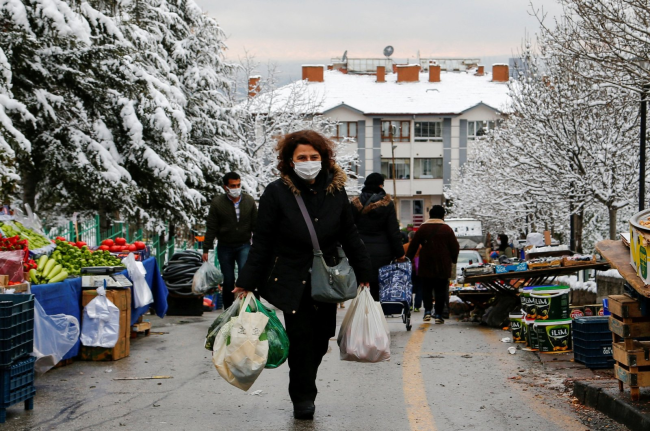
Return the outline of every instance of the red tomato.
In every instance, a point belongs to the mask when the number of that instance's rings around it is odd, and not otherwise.
[[[132,252],[137,250],[137,248],[135,244],[132,244],[128,246],[128,250]]]
[[[97,249],[102,250],[109,250],[110,252],[110,247],[106,245],[102,245]]]
[[[134,246],[135,244],[137,250],[142,250],[146,248],[146,244],[144,242],[140,241],[138,241],[134,242]]]
[[[87,245],[86,242],[81,241],[77,241],[76,244],[77,247],[80,248]]]
[[[121,250],[121,246],[115,245],[114,245],[110,247],[110,252],[120,252]]]
[[[108,247],[115,245],[113,240],[111,239],[107,239],[103,241],[102,242],[101,244],[105,246],[110,246]]]
[[[74,242],[69,241],[68,244],[73,246],[77,247],[77,244]]]
[[[115,244],[118,245],[123,246],[127,244],[127,242],[125,238],[123,238],[119,237],[115,239]]]

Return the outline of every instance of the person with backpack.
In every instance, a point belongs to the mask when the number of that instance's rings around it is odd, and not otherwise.
[[[413,261],[416,253],[420,250],[417,276],[420,280],[425,311],[424,321],[430,321],[432,317],[432,310],[436,324],[444,324],[443,312],[449,296],[449,281],[451,277],[452,265],[457,263],[460,247],[454,232],[448,225],[444,223],[445,211],[441,205],[434,205],[429,212],[430,219],[420,226],[409,246],[406,256]],[[435,312],[433,308],[433,300],[435,294]]]
[[[402,261],[405,255],[398,223],[395,206],[391,198],[383,189],[384,179],[380,173],[370,173],[364,182],[364,187],[360,195],[352,200],[352,212],[360,236],[366,246],[372,262],[372,278],[370,282],[370,291],[375,301],[379,301],[379,269],[395,260]]]

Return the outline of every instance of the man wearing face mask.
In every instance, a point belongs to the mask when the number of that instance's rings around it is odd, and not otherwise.
[[[229,172],[223,176],[223,187],[226,193],[215,196],[211,204],[206,222],[206,232],[203,247],[203,260],[208,261],[208,252],[213,248],[215,237],[217,241],[217,255],[224,278],[222,294],[224,306],[226,310],[234,301],[235,263],[240,272],[246,262],[251,245],[251,238],[257,222],[257,208],[254,200],[250,195],[242,194],[241,179],[237,173]]]

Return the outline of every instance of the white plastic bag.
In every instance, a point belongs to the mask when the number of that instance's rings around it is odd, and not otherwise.
[[[268,317],[260,312],[252,312],[246,311],[248,304],[254,296],[252,292],[248,292],[238,316],[231,318],[230,322],[225,325],[219,331],[215,340],[212,360],[218,372],[228,383],[245,391],[249,389],[263,370],[266,364],[268,356],[268,340],[261,341],[260,338],[268,322]]]
[[[380,304],[374,301],[368,288],[360,288],[357,298],[353,300],[341,326],[337,341],[340,348],[340,356],[342,360],[373,363],[390,360],[390,332]]]
[[[136,261],[133,253],[130,253],[122,262],[126,265],[129,276],[133,284],[133,290],[134,304],[135,308],[139,308],[154,302],[151,290],[145,278],[146,271],[141,263]]]
[[[35,365],[35,370],[37,374],[43,374],[56,365],[70,350],[76,343],[79,338],[80,330],[79,321],[73,316],[63,314],[49,315],[48,316],[36,298],[34,301],[34,343],[32,355],[37,358]]]
[[[120,310],[106,296],[105,288],[100,286],[97,290],[98,296],[92,300],[89,304],[84,307],[81,337],[81,341],[84,346],[91,346],[109,348],[113,348],[116,344],[119,338],[119,330]]]
[[[194,275],[193,279],[192,288],[192,293],[199,295],[205,294],[214,291],[218,288],[219,284],[223,283],[223,275],[209,260],[204,262]]]

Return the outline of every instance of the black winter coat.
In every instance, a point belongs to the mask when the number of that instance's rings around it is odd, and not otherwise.
[[[405,256],[394,204],[390,196],[386,194],[384,190],[380,190],[378,193],[364,192],[352,201],[353,214],[359,233],[367,248],[371,258],[373,270],[373,277],[370,282],[378,282],[379,268],[388,264],[393,260]]]
[[[260,200],[256,229],[253,238],[253,244],[246,263],[239,275],[237,286],[249,291],[258,290],[263,298],[283,311],[290,313],[298,310],[305,288],[310,285],[310,271],[313,259],[313,247],[308,229],[294,195],[299,193],[303,198],[315,228],[319,243],[329,265],[334,265],[337,245],[341,244],[355,273],[358,283],[368,283],[371,276],[371,262],[365,247],[360,238],[353,220],[350,202],[344,188],[347,177],[340,167],[336,166],[332,171],[322,171],[317,178],[315,184],[311,186],[293,174],[275,181],[268,185]]]

